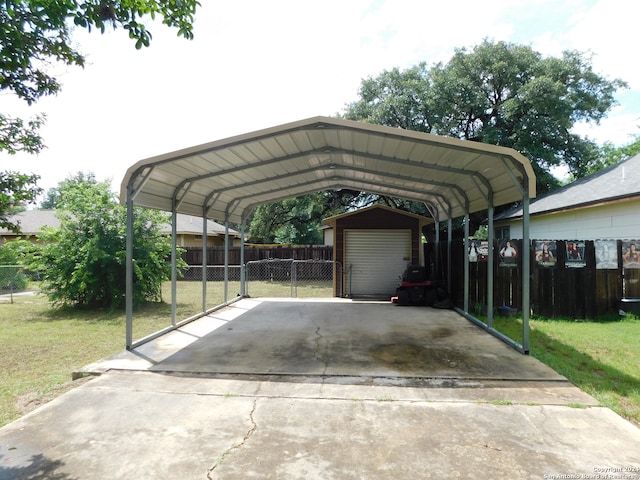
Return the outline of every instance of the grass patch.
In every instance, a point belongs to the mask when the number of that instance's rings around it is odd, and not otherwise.
[[[14,304],[0,302],[0,427],[37,406],[86,380],[70,381],[72,372],[88,364],[122,350],[125,342],[125,316],[123,312],[65,309],[52,309],[44,296],[14,296]],[[594,397],[600,403],[640,426],[640,318],[612,319],[608,321],[577,322],[573,320],[548,320],[533,317],[530,321],[530,353]],[[170,325],[171,306],[167,303],[148,305],[134,314],[134,340]],[[177,320],[193,315],[201,309],[202,285],[198,282],[177,282]],[[250,282],[249,295],[256,297],[288,297],[291,293],[290,283]],[[494,318],[494,327],[514,339],[521,339],[522,323],[518,318]],[[332,289],[329,284],[310,284],[297,287],[298,298],[332,297]],[[207,308],[220,304],[224,296],[222,282],[208,282],[207,287]],[[235,297],[240,286],[230,283],[227,298]],[[166,302],[171,298],[169,284],[162,291]],[[389,397],[377,401],[392,401]]]
[[[529,322],[530,328],[530,354],[555,370],[581,389],[592,396],[602,405],[609,408],[640,427],[640,319],[632,316],[622,318],[614,318],[598,321],[576,321],[572,319],[555,319],[531,318]],[[521,338],[522,326],[521,319],[494,318],[494,328],[514,339]]]
[[[0,303],[0,401],[0,426],[4,425],[36,407],[86,380],[71,381],[72,373],[86,365],[123,350],[125,346],[126,319],[123,311],[80,310],[68,308],[52,309],[44,295],[23,296],[15,295],[12,302]],[[134,339],[140,339],[171,324],[170,287],[169,282],[163,286],[163,303],[152,304],[134,312],[133,327]],[[202,306],[202,284],[198,282],[178,282],[176,295],[177,301],[177,321],[182,320],[200,311]],[[251,296],[264,297],[285,297],[291,294],[290,283],[250,282]],[[298,297],[332,297],[332,289],[326,285],[311,284],[297,287]],[[224,296],[223,282],[208,282],[207,287],[207,308],[222,304]],[[227,298],[233,299],[240,289],[230,281]],[[31,288],[37,288],[37,284],[31,284]]]

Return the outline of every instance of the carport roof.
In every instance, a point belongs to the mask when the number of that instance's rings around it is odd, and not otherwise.
[[[349,189],[412,200],[426,202],[441,220],[450,218],[521,200],[526,195],[535,197],[535,176],[529,161],[513,149],[400,129],[327,117],[315,117],[204,144],[139,161],[128,169],[121,185],[121,202],[131,199],[134,205],[161,210],[206,217],[213,220],[245,223],[252,210],[259,205],[314,192],[335,189]]]

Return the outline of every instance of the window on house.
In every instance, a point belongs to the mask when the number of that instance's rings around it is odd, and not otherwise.
[[[504,227],[499,227],[495,229],[495,235],[496,239],[500,240],[505,239],[510,239],[510,229],[509,225]]]

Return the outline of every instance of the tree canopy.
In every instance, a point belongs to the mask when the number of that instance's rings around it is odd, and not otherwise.
[[[346,190],[320,192],[259,206],[254,213],[250,222],[249,234],[252,241],[260,243],[283,243],[303,245],[320,244],[323,240],[320,228],[322,219],[365,204],[367,195],[361,192],[354,191]]]
[[[62,88],[59,82],[50,72],[53,64],[60,63],[71,66],[84,66],[85,58],[71,40],[73,28],[82,28],[104,32],[107,28],[126,30],[138,49],[150,45],[152,36],[147,27],[148,19],[160,18],[162,23],[177,30],[178,35],[189,39],[193,37],[192,25],[199,2],[195,0],[55,0],[45,1],[23,0],[0,1],[0,92],[10,92],[31,105],[44,96],[55,94]],[[46,147],[39,131],[46,119],[42,114],[25,121],[0,112],[0,152],[11,154],[22,152],[36,154]],[[14,202],[19,199],[25,203],[34,203],[41,190],[36,186],[39,176],[5,172],[0,180],[0,191],[8,191]],[[6,211],[4,203],[0,202],[0,221],[6,221]]]
[[[79,185],[87,183],[88,184],[95,184],[99,183],[93,172],[84,172],[80,171],[73,175],[68,175],[65,180],[59,182],[58,186],[51,188],[46,192],[44,197],[39,206],[40,209],[49,209],[51,210],[59,208],[63,200],[62,197],[64,191],[75,184]]]
[[[363,80],[359,92],[360,98],[346,107],[342,116],[346,118],[514,148],[531,160],[538,179],[538,188],[541,193],[554,187],[557,183],[549,171],[550,167],[565,166],[574,177],[583,177],[598,160],[600,153],[598,144],[571,131],[578,122],[600,122],[616,103],[614,93],[627,85],[619,79],[610,80],[593,71],[590,57],[575,51],[564,52],[561,57],[545,57],[528,46],[486,40],[472,49],[457,49],[448,63],[439,63],[429,67],[425,62],[404,70],[395,68]]]
[[[565,166],[575,179],[606,165],[603,156],[607,152],[590,139],[576,134],[572,128],[580,122],[600,122],[616,103],[615,92],[627,85],[620,79],[610,80],[594,71],[589,56],[575,51],[564,52],[560,57],[545,57],[528,46],[485,40],[473,49],[458,48],[449,61],[430,66],[424,62],[403,70],[396,67],[361,81],[358,99],[346,105],[342,114],[344,118],[513,148],[531,160],[537,177],[537,191],[542,193],[559,186],[560,182],[549,172],[552,167]],[[257,209],[249,229],[260,239],[305,238],[305,232],[320,226],[325,210],[321,203],[329,198],[342,196],[341,191],[311,197],[319,205],[309,205],[309,198],[299,199],[307,216],[301,220],[296,200],[289,200]],[[411,202],[358,192],[348,192],[348,202],[342,202],[342,211],[379,202],[424,215],[424,206]],[[621,153],[610,147],[610,158]]]

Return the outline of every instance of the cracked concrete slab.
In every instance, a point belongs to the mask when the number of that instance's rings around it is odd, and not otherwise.
[[[605,408],[599,407],[594,399],[533,358],[523,356],[453,312],[373,303],[244,300],[129,352],[124,352],[86,367],[83,372],[101,375],[0,429],[0,479],[61,479],[141,478],[160,479],[226,479],[269,478],[304,479],[491,478],[539,479],[573,475],[583,479],[601,467],[640,468],[640,430]]]

